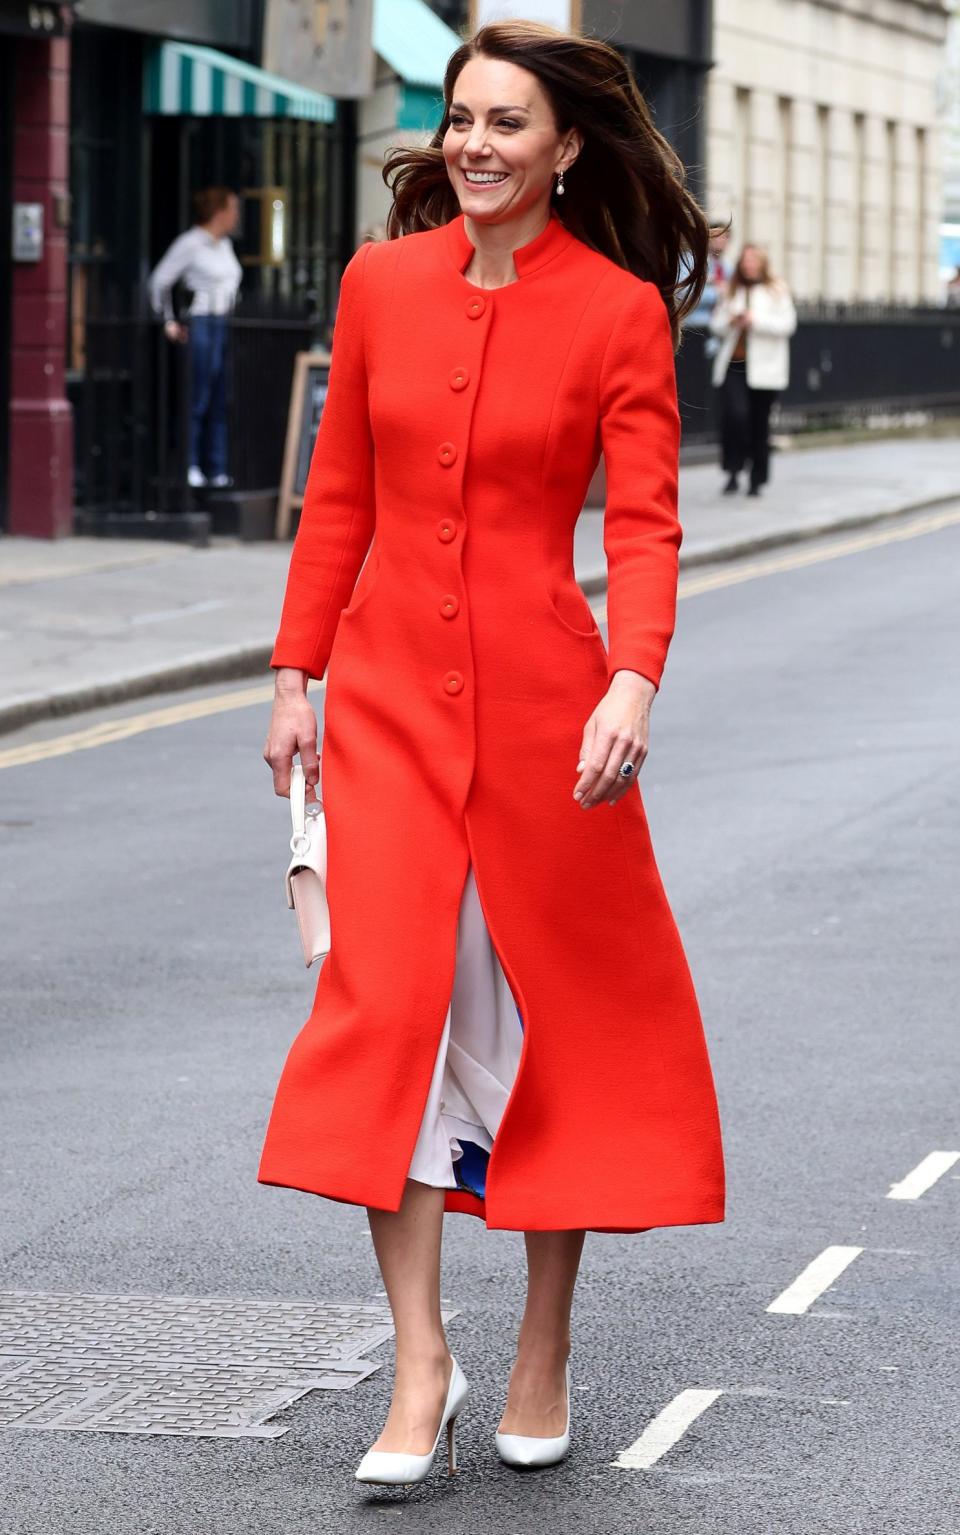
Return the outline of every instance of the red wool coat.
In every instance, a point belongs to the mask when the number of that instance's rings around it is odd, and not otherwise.
[[[451,1189],[445,1207],[482,1216],[490,1228],[627,1230],[723,1220],[723,1158],[714,1086],[693,984],[655,862],[638,785],[616,803],[582,811],[572,797],[583,727],[616,669],[631,668],[659,683],[674,625],[680,532],[677,516],[678,411],[668,316],[659,292],[576,239],[554,214],[543,233],[513,254],[518,281],[494,290],[476,288],[463,274],[473,252],[462,215],[443,228],[359,248],[343,274],[327,399],[317,439],[272,662],[327,677],[322,764],[332,948],[319,973],[314,1008],[287,1055],[266,1134],[258,1180],[386,1209],[398,1208],[424,1108],[452,987],[459,901],[471,863],[489,932],[523,1019],[522,1057],[487,1167],[485,1198]],[[573,532],[602,449],[607,473],[608,649],[573,574]]]

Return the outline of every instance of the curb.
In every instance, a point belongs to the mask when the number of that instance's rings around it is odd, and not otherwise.
[[[269,641],[202,652],[181,661],[142,672],[118,675],[105,681],[26,697],[0,707],[0,736],[41,720],[62,717],[165,692],[181,691],[196,686],[249,678],[267,672],[273,645],[273,637]],[[783,529],[703,546],[680,554],[680,570],[735,560],[833,534],[843,533],[958,502],[960,489],[956,495],[942,495],[913,502],[905,506],[818,523],[801,528]],[[597,596],[607,589],[606,569],[585,572],[577,581],[586,596]]]
[[[224,681],[247,679],[260,673],[266,673],[273,646],[271,642],[200,653],[173,664],[142,672],[116,676],[103,682],[61,690],[55,693],[29,696],[6,705],[0,705],[0,734],[6,734],[39,720],[71,715],[164,692],[180,691],[196,686]]]

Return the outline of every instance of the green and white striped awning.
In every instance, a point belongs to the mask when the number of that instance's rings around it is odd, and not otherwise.
[[[288,81],[217,50],[168,40],[147,52],[144,85],[144,112],[151,114],[198,117],[215,116],[303,119],[331,123],[335,117],[335,102],[330,97]]]

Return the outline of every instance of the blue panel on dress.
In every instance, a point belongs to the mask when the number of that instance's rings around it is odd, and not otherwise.
[[[489,1154],[486,1150],[475,1143],[457,1137],[464,1155],[453,1164],[459,1188],[463,1188],[481,1198],[485,1196],[486,1176]]]
[[[472,1193],[481,1199],[485,1197],[486,1176],[490,1153],[474,1142],[458,1137],[458,1141],[462,1149],[462,1156],[452,1164],[458,1187]],[[523,1032],[523,1019],[520,1007],[514,998],[518,1018]]]

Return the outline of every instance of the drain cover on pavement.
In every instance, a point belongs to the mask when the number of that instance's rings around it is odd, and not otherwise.
[[[347,1389],[380,1367],[362,1356],[393,1334],[388,1309],[376,1304],[346,1305],[186,1297],[81,1295],[68,1293],[0,1292],[0,1429],[67,1430],[224,1437],[278,1437],[287,1429],[264,1421],[313,1389]]]

